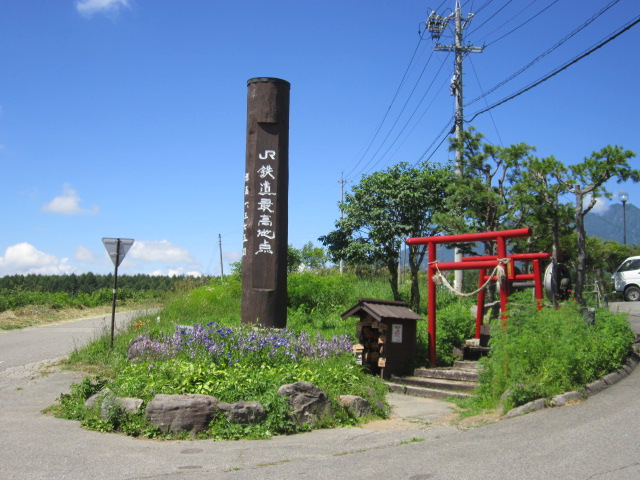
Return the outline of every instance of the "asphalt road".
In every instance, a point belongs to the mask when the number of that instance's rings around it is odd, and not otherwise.
[[[67,372],[57,372],[44,376],[34,368],[48,356],[25,338],[14,350],[27,350],[31,353],[18,352],[32,367],[18,365],[5,354],[5,347],[13,348],[12,340],[26,333],[10,332],[0,334],[1,359],[13,366],[0,372],[0,479],[150,479],[174,480],[209,479],[359,479],[386,478],[420,480],[435,479],[640,479],[640,403],[637,398],[640,387],[640,370],[636,370],[618,384],[582,402],[570,406],[544,410],[467,431],[418,423],[391,422],[386,429],[358,428],[326,430],[262,441],[214,442],[209,440],[187,441],[153,441],[82,430],[77,423],[42,415],[39,411],[52,403],[78,375]],[[640,302],[612,304],[611,308],[631,312],[630,321],[638,333],[640,325]],[[96,334],[89,331],[69,331],[64,335],[66,348],[73,345],[72,336],[81,343]],[[52,341],[54,333],[35,332],[37,342]],[[54,349],[54,355],[65,353]]]
[[[20,368],[30,364],[45,361],[50,362],[68,355],[73,349],[78,348],[98,337],[101,333],[110,331],[111,325],[111,314],[102,317],[90,318],[72,322],[65,322],[44,326],[8,331],[0,331],[0,372],[13,368]],[[128,312],[115,314],[115,326],[116,330],[136,316],[147,312]]]

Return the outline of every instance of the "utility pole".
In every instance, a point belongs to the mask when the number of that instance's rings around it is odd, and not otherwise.
[[[340,183],[341,187],[341,198],[340,215],[341,221],[343,218],[343,211],[342,204],[344,201],[344,187],[348,180],[347,181],[344,177],[343,172],[341,172],[341,178],[337,181]],[[343,274],[344,266],[344,260],[340,258],[339,268],[340,274]]]
[[[447,16],[438,16],[435,10],[431,12],[426,23],[426,28],[431,34],[431,38],[437,42],[434,47],[435,51],[455,52],[455,70],[451,82],[451,93],[455,98],[456,111],[455,116],[455,134],[459,145],[456,151],[456,175],[462,175],[462,157],[463,153],[462,138],[462,132],[464,128],[463,101],[463,60],[465,55],[469,53],[481,53],[485,47],[464,45],[464,30],[475,14],[469,14],[467,18],[462,18],[460,0],[456,0],[454,12]],[[454,25],[454,45],[442,45],[439,38],[452,20]],[[461,292],[463,270],[455,270],[455,289]],[[457,247],[455,253],[455,261],[460,263],[462,255]]]
[[[222,284],[224,281],[223,276],[224,278],[223,267],[222,248],[221,238],[221,234],[219,234],[218,237],[219,254],[220,268],[221,275],[220,276]]]

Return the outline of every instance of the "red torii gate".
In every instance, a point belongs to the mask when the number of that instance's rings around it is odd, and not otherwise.
[[[520,281],[533,280],[538,310],[542,309],[543,292],[541,276],[540,260],[551,258],[551,253],[524,253],[522,254],[511,254],[506,257],[513,261],[532,261],[533,265],[533,274],[515,274],[515,268],[507,268],[508,272],[508,281]],[[481,289],[478,293],[478,297],[476,317],[476,325],[475,338],[480,338],[481,327],[483,323],[484,311],[485,289]],[[497,260],[499,256],[473,256],[471,257],[463,257],[461,260],[465,262],[480,260]],[[481,288],[488,279],[486,269],[480,269],[479,274],[479,288]],[[510,262],[508,267],[514,267]],[[497,281],[496,276],[491,278]]]
[[[548,254],[531,254],[507,255],[506,239],[527,237],[531,235],[531,228],[523,228],[510,230],[442,236],[408,238],[406,241],[407,245],[428,245],[428,267],[427,271],[428,283],[428,340],[429,360],[432,367],[436,366],[436,285],[433,279],[434,274],[440,270],[480,270],[481,285],[487,280],[486,273],[487,269],[501,268],[505,275],[499,276],[505,284],[507,277],[507,269],[505,263],[509,263],[515,260],[517,256],[528,255],[541,255],[545,256]],[[474,257],[468,258],[463,262],[448,262],[438,263],[436,256],[436,248],[438,244],[466,243],[493,240],[497,242],[498,255],[494,257]],[[503,283],[500,287],[500,307],[503,314],[506,310],[508,299],[508,290]],[[479,329],[477,317],[476,322],[476,334],[479,339]],[[479,315],[482,315],[483,308],[479,306]],[[536,297],[542,299],[538,295],[538,288],[536,288]],[[524,280],[524,276],[518,276],[517,279]],[[527,259],[540,260],[537,258],[524,258],[519,259]],[[514,272],[511,279],[516,279]],[[538,286],[541,280],[536,280]]]

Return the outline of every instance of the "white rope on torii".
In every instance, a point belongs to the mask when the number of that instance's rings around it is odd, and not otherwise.
[[[429,264],[431,265],[435,265],[436,271],[432,278],[434,283],[438,285],[442,284],[454,294],[461,297],[470,297],[476,295],[481,291],[487,288],[493,277],[496,276],[496,282],[501,283],[506,277],[505,270],[500,266],[506,265],[510,262],[510,258],[501,258],[496,260],[498,263],[483,285],[476,290],[470,293],[465,293],[457,291],[447,280],[438,267],[438,262],[436,261]]]

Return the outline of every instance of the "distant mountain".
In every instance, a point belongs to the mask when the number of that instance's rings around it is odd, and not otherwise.
[[[585,218],[585,228],[587,235],[597,237],[606,240],[610,240],[623,243],[624,232],[623,227],[623,208],[622,204],[612,204],[604,213],[589,213]],[[636,245],[640,244],[640,209],[630,204],[626,204],[626,236],[628,245]]]

